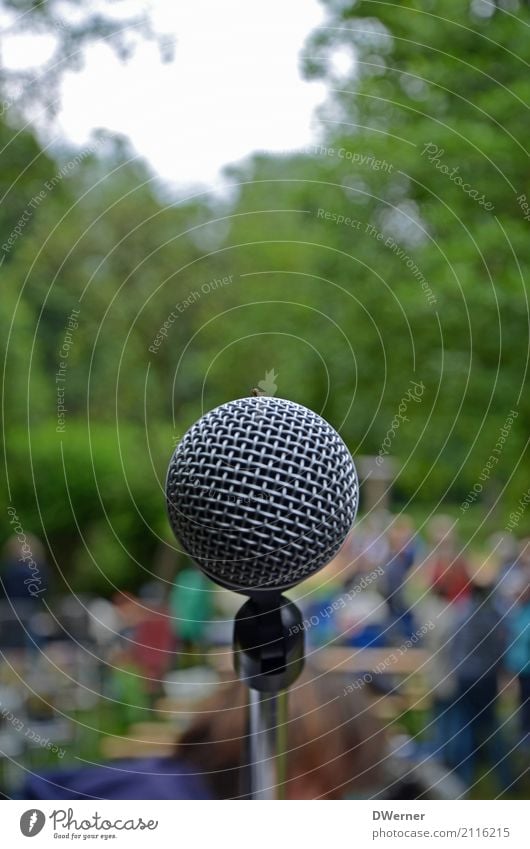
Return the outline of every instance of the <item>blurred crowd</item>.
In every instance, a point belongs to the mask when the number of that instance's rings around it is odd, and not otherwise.
[[[469,553],[458,538],[455,519],[442,515],[434,516],[419,534],[410,516],[381,513],[364,515],[331,565],[289,593],[301,608],[309,658],[327,647],[343,647],[356,662],[356,674],[308,676],[292,697],[293,729],[303,765],[294,764],[295,774],[307,775],[302,738],[315,736],[306,726],[304,705],[313,698],[322,722],[322,734],[328,734],[352,787],[364,785],[359,776],[372,777],[390,745],[395,761],[405,760],[407,776],[419,765],[436,764],[438,771],[430,784],[442,783],[444,775],[456,779],[448,795],[466,794],[480,775],[490,776],[498,794],[517,794],[530,754],[530,541],[506,533],[491,536],[481,553]],[[2,763],[28,762],[28,746],[61,758],[76,742],[69,718],[103,703],[117,705],[122,729],[175,705],[194,704],[204,695],[213,699],[209,723],[195,721],[192,709],[187,722],[172,730],[172,755],[222,777],[224,792],[234,793],[239,749],[227,745],[243,717],[241,689],[220,687],[221,676],[212,661],[212,652],[230,657],[232,623],[240,598],[211,584],[191,563],[178,570],[173,580],[147,582],[137,593],[117,592],[109,598],[57,594],[41,541],[19,536],[5,544],[1,565],[0,632],[0,782]],[[321,747],[321,762],[312,782],[291,779],[295,799],[331,795],[328,784],[337,770],[326,771]],[[186,790],[170,782],[165,792],[185,796],[186,792],[208,795],[205,790]],[[342,762],[341,748],[355,737],[357,750]],[[378,715],[376,707],[381,703],[397,706],[394,714]],[[203,764],[201,742],[218,742]],[[416,689],[410,687],[411,667],[405,657],[415,656]],[[240,710],[221,721],[218,713],[240,703]],[[368,716],[384,734],[385,745],[370,727]],[[348,734],[334,734],[346,720],[352,724]],[[111,794],[136,792],[130,783]],[[339,700],[341,724],[334,726],[334,717]],[[220,795],[220,784],[207,792]],[[313,745],[310,758],[319,762]]]
[[[458,775],[466,787],[473,785],[480,763],[496,776],[501,791],[517,785],[514,757],[530,754],[530,539],[517,540],[512,534],[498,533],[487,540],[482,552],[468,552],[459,539],[454,518],[437,514],[428,523],[423,534],[417,533],[411,518],[406,515],[391,516],[383,513],[364,517],[330,567],[327,582],[302,598],[308,640],[314,645],[341,644],[359,648],[388,648],[388,657],[396,656],[390,649],[399,646],[399,657],[410,647],[421,648],[425,654],[420,666],[424,684],[423,701],[430,705],[430,717],[422,739],[428,739],[431,753]],[[402,683],[394,676],[391,662],[377,676],[370,675],[370,685],[387,692],[398,692]]]

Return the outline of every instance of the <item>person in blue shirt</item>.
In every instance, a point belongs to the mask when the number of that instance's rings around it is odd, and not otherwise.
[[[17,534],[8,539],[3,549],[0,561],[0,640],[3,648],[24,649],[34,650],[38,647],[39,637],[33,627],[34,617],[43,607],[43,599],[49,590],[49,574],[43,545],[38,538],[24,531],[13,508],[8,508],[14,514],[12,523]]]
[[[506,647],[506,637],[503,619],[495,605],[495,575],[492,561],[479,559],[474,568],[470,563],[469,598],[460,602],[454,624],[454,632],[448,647],[456,685],[454,701],[458,719],[458,730],[454,739],[454,750],[457,760],[453,768],[467,786],[471,786],[476,777],[476,766],[481,754],[486,754],[489,765],[496,775],[502,791],[511,787],[514,779],[511,766],[510,752],[501,727],[498,715],[498,676],[504,660]]]
[[[526,575],[516,604],[507,616],[507,642],[506,667],[518,678],[520,697],[521,744],[530,751],[530,570]]]

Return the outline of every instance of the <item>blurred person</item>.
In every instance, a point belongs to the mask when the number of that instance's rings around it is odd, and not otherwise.
[[[359,560],[355,554],[352,545],[352,532],[350,532],[333,558],[326,566],[326,570],[318,570],[305,579],[302,585],[294,588],[293,596],[305,616],[311,616],[328,603],[339,594],[343,592],[350,580],[354,580],[359,566]]]
[[[358,576],[369,570],[369,562],[364,556],[363,550],[357,545],[356,534],[356,530],[352,529],[347,536],[340,550],[332,562],[340,560],[340,563],[335,571],[341,590],[347,590],[351,584],[354,584]]]
[[[108,681],[107,689],[112,699],[118,702],[120,706],[119,717],[120,727],[124,730],[133,723],[145,720],[150,706],[149,699],[151,688],[145,684],[145,671],[137,664],[132,651],[122,647],[114,648],[109,652],[108,661],[105,665],[105,677]]]
[[[425,565],[423,570],[427,586],[436,586],[440,594],[449,601],[460,601],[468,598],[470,591],[469,579],[467,567],[467,560],[458,552],[459,542],[454,528],[455,520],[448,516],[441,514],[432,518],[427,526],[427,535],[431,550],[426,559]]]
[[[520,700],[520,717],[521,735],[520,742],[525,750],[530,751],[530,566],[523,574],[518,598],[514,606],[507,615],[507,646],[506,665],[510,672],[517,676]]]
[[[512,775],[507,750],[497,716],[498,677],[505,653],[505,636],[502,619],[494,603],[494,589],[497,572],[496,564],[490,559],[479,558],[468,566],[470,574],[470,594],[466,601],[459,606],[454,625],[454,634],[450,643],[451,659],[456,681],[455,703],[458,719],[458,727],[455,737],[456,760],[453,765],[456,772],[468,786],[472,785],[479,754],[484,751],[491,766],[496,774],[502,790],[507,789],[512,784]]]
[[[89,600],[86,605],[88,617],[88,631],[89,635],[96,645],[103,649],[111,645],[117,638],[120,625],[120,621],[115,606],[110,600],[104,598],[96,597]]]
[[[231,799],[243,796],[241,767],[246,745],[246,707],[248,696],[246,687],[239,682],[233,682],[219,689],[203,706],[177,743],[172,757],[122,761],[99,766],[28,776],[22,799]],[[333,673],[311,676],[307,670],[289,693],[288,741],[286,794],[289,799],[341,798],[355,792],[364,792],[379,780],[379,764],[385,753],[385,741],[378,722],[373,718],[362,691],[345,689],[343,676]]]
[[[376,582],[358,591],[354,587],[349,594],[341,597],[344,603],[335,613],[333,621],[335,629],[335,635],[340,637],[341,642],[347,645],[358,647],[382,647],[388,645],[388,622],[387,607],[383,595],[379,592]]]
[[[428,696],[432,697],[432,718],[434,755],[448,767],[455,762],[455,750],[454,739],[458,726],[456,718],[454,703],[457,684],[450,647],[457,617],[457,607],[446,599],[441,592],[439,585],[435,585],[418,603],[417,608],[420,619],[424,624],[432,623],[435,627],[427,630],[423,638],[422,646],[428,653],[428,658],[422,667]]]
[[[3,549],[0,575],[1,579],[1,588],[6,599],[14,601],[18,599],[26,600],[39,598],[47,589],[49,584],[49,576],[44,547],[38,538],[31,534],[23,534],[19,536],[13,536],[9,538]]]
[[[337,614],[347,603],[350,588],[356,585],[360,577],[357,571],[360,564],[358,558],[350,559],[351,549],[349,536],[323,572],[317,572],[304,581],[300,588],[295,588],[293,596],[301,611],[306,635],[307,644],[311,647],[327,645],[343,635]]]
[[[142,606],[138,604],[133,593],[126,591],[119,591],[114,594],[112,601],[114,606],[118,627],[118,632],[121,637],[126,640],[132,636],[137,625],[141,620],[144,614]]]
[[[208,629],[213,615],[213,601],[216,587],[201,571],[194,566],[187,566],[179,572],[174,580],[169,597],[169,609],[171,617],[171,626],[173,633],[180,643],[181,651],[186,655],[194,655],[200,652],[206,646]]]
[[[325,569],[324,582],[320,572],[303,582],[303,597],[297,597],[305,619],[311,623],[307,636],[309,645],[325,645],[337,638],[349,645],[368,645],[375,646],[386,645],[384,634],[387,618],[384,601],[377,588],[382,572],[381,566],[388,548],[385,530],[389,515],[386,510],[374,510],[364,516],[346,538],[339,552],[332,562],[331,581],[328,577],[329,566]]]
[[[388,548],[387,529],[391,520],[390,514],[386,510],[380,509],[371,511],[360,519],[349,539],[351,559],[360,558],[362,566],[358,571],[368,572],[385,563],[388,556]]]
[[[157,694],[160,690],[164,676],[174,664],[176,652],[176,644],[174,636],[171,630],[169,615],[165,606],[153,606],[146,608],[145,615],[137,625],[134,631],[132,639],[132,659],[145,678],[145,686],[150,693]]]
[[[3,648],[16,649],[31,649],[38,648],[41,636],[35,618],[42,609],[39,601],[49,586],[49,576],[44,547],[38,538],[31,534],[25,534],[21,526],[17,524],[17,534],[9,538],[4,547],[0,567],[0,637]]]
[[[165,604],[157,600],[141,599],[128,592],[119,592],[114,597],[116,613],[119,624],[119,634],[114,644],[114,651],[125,659],[127,668],[133,669],[143,681],[143,686],[153,697],[160,690],[163,678],[174,662],[176,650],[175,638],[171,630],[169,612]],[[119,663],[120,669],[124,663]]]
[[[413,630],[413,618],[405,594],[407,576],[414,562],[415,556],[414,533],[414,525],[412,519],[408,516],[404,514],[398,516],[390,523],[387,533],[388,550],[386,564],[384,568],[384,576],[381,583],[392,621],[392,629],[397,636],[409,635]]]
[[[516,596],[520,590],[524,568],[525,555],[524,550],[518,550],[517,542],[511,533],[501,532],[492,535],[487,542],[491,550],[499,560],[500,565],[495,587],[496,602],[502,614],[506,613],[511,607]]]

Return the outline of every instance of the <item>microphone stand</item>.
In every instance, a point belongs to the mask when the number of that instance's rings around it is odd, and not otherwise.
[[[301,673],[304,663],[304,634],[301,614],[295,604],[279,594],[258,598],[250,598],[239,610],[234,622],[234,665],[239,678],[250,687],[247,723],[247,751],[242,774],[243,778],[242,797],[255,800],[285,799],[287,774],[286,763],[287,751],[288,689]]]

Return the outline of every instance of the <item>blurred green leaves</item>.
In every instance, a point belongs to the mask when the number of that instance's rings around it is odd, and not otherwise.
[[[500,522],[527,487],[527,438],[530,416],[526,369],[528,357],[528,224],[516,198],[530,191],[527,144],[530,44],[527,37],[528,8],[479,19],[467,5],[434,1],[428,4],[327,3],[330,26],[315,33],[304,52],[307,73],[327,80],[331,95],[321,114],[321,142],[309,151],[278,156],[256,155],[225,172],[229,187],[223,196],[170,197],[134,157],[123,139],[99,135],[96,152],[83,158],[34,211],[1,265],[0,347],[4,361],[5,485],[29,529],[45,535],[57,561],[82,586],[110,592],[115,583],[146,581],[156,551],[168,538],[162,483],[174,441],[205,410],[250,391],[274,369],[279,394],[313,407],[338,427],[354,454],[376,454],[410,380],[424,381],[425,391],[391,446],[402,466],[396,486],[401,499],[433,507],[442,501],[459,504],[476,480],[512,407],[520,411],[491,482],[492,493],[507,485],[495,520]],[[0,122],[2,201],[0,208],[0,245],[6,241],[33,196],[59,167],[29,131],[19,131]],[[57,432],[57,370],[71,308],[79,309],[79,325],[73,332],[64,385],[66,413],[64,433]],[[453,169],[495,208],[489,213],[447,174]],[[356,57],[350,70],[340,76],[331,59],[339,46]],[[422,152],[429,143],[442,150],[443,172]],[[417,275],[422,275],[436,299],[430,303]],[[166,324],[161,344],[152,344]],[[77,152],[64,150],[62,163]]]

